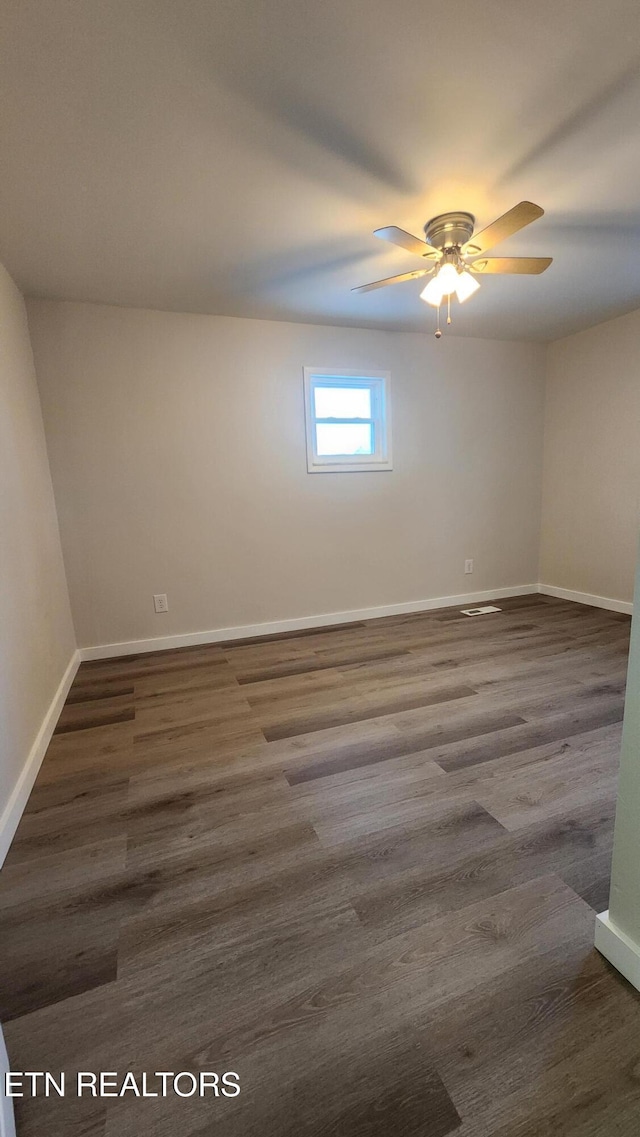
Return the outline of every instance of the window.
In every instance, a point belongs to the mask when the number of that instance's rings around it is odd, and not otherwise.
[[[320,473],[356,471],[387,470],[392,469],[389,402],[389,373],[376,371],[364,374],[348,371],[330,372],[319,369],[304,368],[308,471]]]

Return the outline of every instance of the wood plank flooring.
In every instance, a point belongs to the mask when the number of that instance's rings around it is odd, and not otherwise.
[[[606,907],[629,631],[629,618],[539,595],[499,601],[503,612],[471,620],[453,609],[226,644],[81,665],[0,878],[0,1013],[14,1070],[113,1071],[236,1071],[242,1088],[238,1098],[25,1098],[17,1103],[18,1137],[176,1137],[392,1137],[608,1137],[640,1134],[640,998],[592,948],[594,912]]]

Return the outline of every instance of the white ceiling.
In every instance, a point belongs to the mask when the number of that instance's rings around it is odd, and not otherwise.
[[[523,198],[540,203],[547,215],[497,249],[501,255],[552,255],[555,262],[543,277],[483,278],[481,291],[454,315],[453,334],[550,340],[640,306],[640,6],[633,0],[250,0],[2,0],[0,67],[0,257],[27,294],[167,309],[413,330],[431,330],[435,313],[420,300],[418,281],[358,296],[349,292],[356,285],[421,266],[418,259],[371,236],[373,228],[394,223],[421,235],[424,222],[438,212],[459,208],[476,214],[478,229]]]

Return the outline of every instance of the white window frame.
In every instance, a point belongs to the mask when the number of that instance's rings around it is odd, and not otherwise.
[[[305,420],[306,430],[307,468],[309,473],[359,472],[392,470],[390,386],[390,373],[386,371],[331,370],[323,368],[304,367]],[[370,455],[339,455],[321,456],[316,453],[316,424],[324,422],[337,423],[360,423],[371,422],[374,433],[374,453]],[[315,414],[314,390],[316,386],[361,387],[371,390],[371,406],[372,416],[370,420],[354,419],[318,419]]]

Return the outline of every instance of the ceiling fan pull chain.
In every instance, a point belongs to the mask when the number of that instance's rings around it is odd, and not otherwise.
[[[441,338],[442,333],[440,329],[440,305],[438,305],[436,311],[436,325],[435,338]]]
[[[450,312],[451,304],[451,294],[449,293],[447,297],[447,325],[450,325],[452,323],[451,316],[451,310]]]

